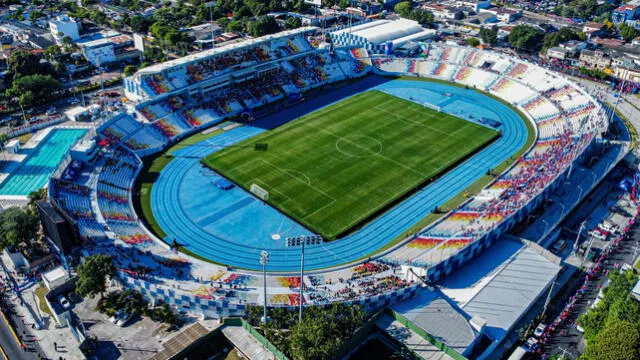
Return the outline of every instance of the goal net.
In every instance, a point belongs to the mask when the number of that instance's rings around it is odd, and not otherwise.
[[[423,105],[425,108],[429,108],[436,111],[441,112],[441,107],[433,104],[427,103],[429,102],[424,102]]]
[[[256,184],[252,184],[250,187],[251,194],[252,193],[259,198],[264,201],[268,201],[269,195],[268,191]]]

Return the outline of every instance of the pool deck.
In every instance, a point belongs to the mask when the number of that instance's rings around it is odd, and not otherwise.
[[[90,123],[80,123],[69,121],[39,130],[38,132],[25,143],[21,145],[21,152],[24,150],[31,150],[36,148],[42,140],[46,138],[50,132],[56,129],[90,129],[93,125]],[[0,151],[0,160],[9,162],[9,165],[0,172],[0,185],[18,168],[22,165],[23,161],[28,160],[28,155],[24,153],[15,154],[4,151]],[[0,195],[0,206],[4,208],[12,206],[24,206],[28,201],[28,195]]]

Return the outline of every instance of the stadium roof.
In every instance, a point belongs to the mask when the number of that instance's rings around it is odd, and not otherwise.
[[[392,306],[393,310],[399,313],[431,335],[443,342],[449,347],[462,354],[472,344],[479,333],[472,325],[470,321],[470,316],[459,310],[447,300],[435,291],[431,291],[424,289],[418,296]]]
[[[284,31],[279,33],[264,36],[235,43],[225,45],[193,54],[177,59],[168,61],[144,68],[137,72],[134,76],[161,72],[162,71],[173,67],[190,63],[207,58],[211,56],[257,44],[270,41],[272,40],[305,33],[316,30],[318,27],[302,27],[297,29]]]
[[[561,267],[554,261],[555,256],[536,248],[537,245],[526,246],[522,242],[504,237],[492,246],[492,251],[484,253],[479,257],[471,261],[442,282],[443,292],[456,301],[463,311],[472,316],[486,319],[487,334],[495,340],[501,339],[554,280]]]
[[[369,22],[349,28],[345,28],[331,33],[337,35],[347,33],[364,38],[374,45],[379,45],[391,41],[396,45],[401,45],[402,43],[431,35],[436,32],[434,30],[424,29],[418,22],[402,18],[397,20],[381,20]]]

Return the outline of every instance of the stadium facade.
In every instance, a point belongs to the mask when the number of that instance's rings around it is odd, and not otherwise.
[[[145,296],[206,317],[243,315],[248,304],[262,303],[259,286],[242,298],[219,296],[201,290],[208,283],[242,284],[236,280],[255,277],[255,272],[239,270],[176,255],[168,238],[160,239],[145,227],[133,208],[133,186],[143,167],[142,158],[159,152],[190,135],[214,126],[231,126],[225,121],[259,116],[261,109],[274,103],[294,103],[309,90],[370,74],[421,77],[457,84],[491,94],[521,111],[535,129],[535,140],[523,155],[513,159],[513,164],[491,181],[479,194],[471,196],[461,205],[391,249],[374,255],[364,265],[348,264],[314,272],[310,278],[298,279],[313,287],[318,277],[333,278],[356,275],[358,284],[368,283],[367,290],[352,292],[349,283],[331,285],[335,289],[326,296],[315,295],[300,299],[292,290],[282,302],[270,306],[294,306],[298,304],[325,304],[332,301],[360,303],[372,310],[434,290],[423,286],[422,280],[432,283],[443,279],[483,252],[540,206],[547,197],[571,175],[574,164],[581,163],[608,127],[608,117],[600,103],[576,84],[559,74],[507,55],[478,49],[441,44],[425,45],[420,57],[406,58],[371,53],[359,43],[350,44],[347,38],[340,48],[317,49],[306,39],[316,28],[302,28],[217,48],[143,69],[124,80],[126,94],[135,104],[131,112],[116,115],[97,129],[97,139],[104,148],[98,160],[86,166],[90,180],[53,178],[49,181],[49,194],[55,206],[76,222],[82,237],[93,245],[87,248],[87,253],[108,253],[128,257],[137,253],[140,258],[157,256],[156,263],[173,267],[189,262],[212,274],[209,279],[185,278],[154,280],[125,265],[121,265],[120,278],[125,285],[140,290]],[[533,302],[551,283],[559,268],[550,266],[548,273],[527,301]],[[290,274],[270,274],[274,282],[291,281],[289,288],[297,287]],[[475,319],[476,335],[486,333],[481,322]],[[471,346],[458,352],[468,354],[474,350]],[[486,335],[497,342],[502,335]]]

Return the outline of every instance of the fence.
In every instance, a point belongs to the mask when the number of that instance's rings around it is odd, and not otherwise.
[[[423,329],[419,327],[402,315],[393,310],[389,310],[394,319],[423,338],[448,355],[455,360],[468,360],[466,358],[429,334]]]
[[[67,120],[65,116],[61,115],[36,124],[24,126],[13,130],[6,134],[11,138],[17,137],[24,134],[37,131],[46,127],[48,127],[56,124],[61,123]]]
[[[266,348],[277,358],[281,360],[288,360],[288,358],[273,345],[248,323],[248,322],[241,318],[236,318],[239,319],[242,326],[245,329],[260,343]],[[225,319],[225,325],[227,322]]]

